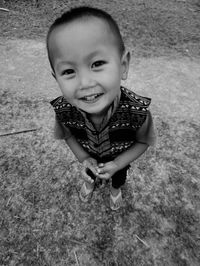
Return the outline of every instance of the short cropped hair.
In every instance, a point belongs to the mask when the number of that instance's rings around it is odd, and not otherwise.
[[[104,11],[100,9],[87,6],[79,6],[81,7],[76,7],[69,10],[64,13],[53,22],[48,31],[46,41],[47,51],[50,64],[52,68],[54,70],[50,54],[49,43],[49,39],[51,34],[54,29],[62,25],[67,24],[76,20],[82,19],[85,18],[90,18],[95,17],[104,20],[109,26],[117,41],[119,52],[121,56],[123,54],[125,50],[125,46],[118,26],[116,22],[112,17],[111,15]]]

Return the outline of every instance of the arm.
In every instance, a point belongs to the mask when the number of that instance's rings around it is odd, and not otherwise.
[[[117,171],[125,167],[129,164],[134,161],[138,158],[146,151],[149,146],[148,144],[142,143],[137,142],[126,151],[122,153],[118,156],[115,158],[114,162],[117,166]]]
[[[154,145],[156,138],[155,130],[154,129],[152,117],[150,111],[147,111],[147,116],[145,121],[141,127],[137,132],[136,137],[137,142],[131,147],[126,151],[121,154],[114,160],[119,169],[119,170],[123,168],[129,164],[130,163],[134,161],[138,158],[146,151],[149,146],[150,145]]]
[[[65,127],[62,123],[60,123],[56,116],[55,118],[54,131],[54,137],[57,139],[64,139],[67,144],[70,148],[73,153],[78,160],[79,162],[83,162],[86,158],[90,157],[88,153],[83,149],[72,134],[69,128]]]
[[[97,162],[96,160],[91,157],[90,156],[82,147],[78,142],[71,132],[70,129],[62,125],[56,118],[54,128],[54,135],[56,139],[64,139],[67,144],[73,153],[80,163],[82,163],[82,177],[86,180],[84,181],[93,182],[88,174],[88,170],[91,170],[94,175],[96,174]]]
[[[99,164],[97,169],[98,177],[102,179],[108,179],[112,176],[118,171],[122,169],[134,161],[139,157],[145,152],[149,145],[147,144],[137,142],[126,151],[117,156],[113,161],[108,162],[104,164]]]
[[[79,161],[80,162],[82,163],[82,177],[83,177],[85,181],[92,183],[95,181],[91,178],[91,175],[95,176],[97,171],[97,161],[88,154],[81,146],[76,140],[74,136],[72,135],[67,139],[65,139],[65,141],[70,148],[71,150]],[[92,173],[91,174],[89,174],[89,169]]]
[[[89,158],[90,156],[81,146],[77,141],[73,135],[72,134],[69,138],[65,139],[65,141],[70,148],[73,153],[78,160],[78,161],[82,163],[85,159]]]
[[[152,119],[151,114],[148,110],[147,117],[141,128],[137,131],[136,138],[136,143],[132,146],[126,151],[117,156],[114,160],[104,164],[99,164],[99,169],[97,169],[100,178],[104,178],[106,179],[110,178],[113,174],[121,169],[122,169],[142,155],[147,149],[149,145],[153,145],[155,142],[155,133]]]

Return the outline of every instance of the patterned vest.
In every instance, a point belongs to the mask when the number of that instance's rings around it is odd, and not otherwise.
[[[54,108],[58,121],[64,126],[70,129],[71,132],[86,152],[87,152],[94,158],[101,161],[107,161],[112,160],[118,156],[121,153],[126,150],[136,142],[136,132],[141,127],[145,120],[147,115],[147,110],[150,104],[151,100],[150,98],[142,97],[123,87],[121,87],[121,96],[117,107],[114,113],[107,122],[106,126],[99,131],[96,130],[92,123],[85,119],[84,115],[75,107],[68,103],[62,95],[50,102]]]

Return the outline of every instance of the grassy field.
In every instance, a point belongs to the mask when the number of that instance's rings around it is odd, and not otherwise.
[[[6,0],[6,7],[10,9],[10,13],[0,13],[2,18],[1,36],[8,38],[17,38],[44,39],[47,30],[54,18],[68,8],[79,5],[90,4],[96,7],[102,8],[111,13],[118,22],[127,46],[134,51],[134,55],[147,57],[152,56],[175,54],[180,54],[188,56],[200,56],[200,34],[199,30],[200,24],[199,16],[200,8],[200,0],[170,0],[166,1],[162,0],[120,0],[104,1],[72,0],[68,1],[58,0],[51,0],[49,1],[39,0],[40,7],[38,9],[32,0]],[[52,2],[56,3],[55,7]]]
[[[157,147],[150,149],[132,165],[127,182],[123,189],[125,197],[123,209],[112,213],[109,208],[109,187],[101,188],[95,191],[91,204],[82,204],[77,195],[82,182],[79,172],[80,165],[64,143],[56,141],[52,137],[53,113],[48,102],[52,96],[33,89],[42,75],[43,67],[38,69],[40,76],[34,75],[31,63],[37,65],[37,56],[43,58],[44,52],[28,47],[30,41],[43,42],[48,26],[55,16],[67,7],[91,2],[91,1],[57,1],[53,10],[53,1],[46,4],[41,1],[38,9],[31,1],[11,1],[5,1],[5,7],[10,9],[10,13],[1,13],[2,22],[0,44],[5,54],[5,65],[9,54],[13,56],[10,60],[18,64],[19,68],[11,77],[12,65],[1,74],[0,109],[1,133],[27,128],[37,128],[35,132],[0,137],[0,265],[40,266],[71,266],[75,265],[88,266],[198,266],[200,262],[200,184],[199,173],[200,169],[199,152],[200,143],[199,100],[198,83],[190,83],[182,77],[182,85],[175,83],[177,75],[172,75],[166,82],[177,85],[171,88],[170,98],[167,97],[167,86],[160,91],[159,84],[162,80],[156,80],[159,86],[148,95],[159,105],[154,104],[152,109],[156,124],[158,139]],[[200,1],[161,1],[142,1],[120,0],[118,1],[92,1],[93,5],[109,10],[118,21],[127,45],[135,58],[144,58],[148,60],[160,56],[170,59],[177,58],[187,60],[189,66],[200,56],[200,22],[199,15]],[[23,67],[23,56],[29,49],[33,49],[29,68]],[[13,89],[9,85],[12,78],[18,81],[12,83]],[[14,49],[15,43],[18,43],[17,54]],[[44,79],[42,87],[47,86]],[[28,88],[24,94],[24,86]]]

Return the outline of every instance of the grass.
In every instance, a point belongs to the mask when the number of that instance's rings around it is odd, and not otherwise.
[[[200,56],[200,35],[199,31],[200,25],[199,15],[200,9],[200,4],[199,0],[191,0],[183,1],[171,0],[167,1],[161,0],[152,0],[148,1],[134,0],[129,0],[95,1],[82,0],[64,1],[60,0],[54,1],[49,1],[39,0],[40,5],[38,9],[33,1],[15,0],[16,1],[7,0],[5,6],[11,10],[9,13],[0,13],[2,19],[1,36],[8,38],[21,38],[40,39],[44,40],[48,28],[54,19],[65,10],[71,7],[79,5],[88,4],[92,5],[96,7],[102,8],[111,13],[118,22],[127,46],[135,53],[133,55],[147,57],[151,56],[170,55],[179,54],[188,56]],[[53,2],[56,2],[56,4],[53,9]]]
[[[199,218],[198,214],[199,194],[198,163],[196,156],[198,151],[197,140],[199,133],[199,127],[186,121],[178,121],[174,118],[169,118],[174,126],[169,129],[169,121],[157,120],[159,143],[156,150],[151,149],[133,165],[128,182],[123,191],[126,195],[124,206],[119,212],[114,213],[109,210],[108,201],[109,192],[107,188],[96,191],[92,203],[87,205],[81,203],[78,198],[78,187],[82,184],[77,170],[79,166],[72,154],[58,142],[54,141],[50,133],[50,126],[46,125],[36,132],[1,138],[1,206],[0,210],[1,236],[1,243],[0,260],[1,265],[75,265],[75,251],[83,265],[198,265],[199,259]],[[42,119],[37,117],[41,110],[43,102],[34,103],[31,109],[29,98],[23,99],[5,92],[1,97],[4,103],[10,101],[11,105],[4,105],[3,113],[11,116],[7,121],[8,125],[12,122],[12,111],[20,110],[19,114],[14,116],[17,125],[22,120],[22,113],[26,113],[35,127],[45,123],[50,115],[49,109]],[[178,134],[180,135],[175,148],[173,138]],[[188,140],[191,144],[191,148],[187,149]]]
[[[0,137],[0,228],[0,265],[23,265],[45,266],[78,265],[77,257],[80,265],[97,266],[107,265],[120,266],[140,265],[165,266],[197,266],[200,262],[200,228],[199,217],[200,187],[199,174],[200,166],[198,157],[200,142],[200,125],[197,111],[192,113],[192,118],[183,112],[179,118],[170,108],[164,115],[160,105],[153,111],[158,132],[158,142],[156,148],[151,148],[132,165],[127,183],[122,190],[125,195],[124,206],[119,212],[111,212],[109,208],[109,188],[96,190],[91,204],[84,204],[79,201],[78,191],[82,182],[79,173],[80,166],[66,145],[54,140],[52,135],[53,113],[48,103],[49,97],[42,95],[31,96],[23,95],[22,83],[19,83],[19,90],[14,93],[6,84],[2,84],[0,95],[1,114],[0,119],[3,132],[28,128],[40,128],[35,132],[4,137]],[[105,1],[97,5],[103,5],[107,10],[111,5],[114,15],[124,16],[122,12],[123,8],[127,15],[123,22],[120,18],[122,28],[126,41],[138,56],[179,55],[187,55],[185,48],[189,49],[189,54],[192,58],[198,54],[197,12],[198,8],[197,1],[180,2],[176,1],[150,1],[141,6],[140,1],[129,1],[111,2]],[[14,11],[7,15],[7,24],[3,22],[3,40],[14,38],[43,38],[52,14],[44,5],[39,10],[28,2],[21,18],[19,15],[26,2],[19,5],[6,1],[8,7]],[[190,97],[189,92],[185,91],[188,96],[186,99],[178,94],[175,87],[171,90],[177,110],[189,104],[187,98],[195,100],[198,95]],[[158,35],[153,35],[150,42],[142,33],[152,34],[156,26]],[[59,5],[54,11],[54,15],[63,9],[62,1],[58,1]],[[186,17],[177,26],[177,16]],[[188,17],[192,24],[188,28],[184,26]],[[162,98],[157,91],[151,98]],[[154,13],[159,22],[151,21]],[[169,43],[170,37],[177,42],[175,44]],[[167,30],[168,35],[163,33],[163,29]],[[138,23],[131,26],[133,20]],[[73,1],[73,5],[81,2]]]

